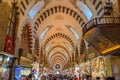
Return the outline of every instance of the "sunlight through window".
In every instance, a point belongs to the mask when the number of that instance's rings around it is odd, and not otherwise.
[[[92,16],[92,12],[91,11],[88,7],[87,5],[80,1],[77,1],[76,6],[77,4],[77,6],[84,14],[86,16],[88,20],[90,20]]]
[[[31,8],[30,12],[29,10],[29,15],[32,20],[35,16],[41,9],[44,5],[44,1],[41,1],[37,3]]]

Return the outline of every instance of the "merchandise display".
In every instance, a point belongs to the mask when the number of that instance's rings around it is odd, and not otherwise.
[[[80,74],[83,75],[89,75],[90,73],[90,61],[88,59],[87,61],[80,64]]]
[[[21,75],[26,75],[27,77],[30,73],[31,75],[31,68],[22,67],[16,66],[15,65],[14,72],[15,70],[14,76],[14,80],[20,80]]]
[[[92,65],[91,66],[92,76],[95,77],[99,77],[97,76],[102,77],[106,76],[105,64],[105,60],[104,57],[100,56],[100,57],[95,58],[91,60]]]
[[[13,59],[13,57],[12,56],[7,54],[8,53],[2,52],[0,54],[0,80],[2,79],[7,80],[9,80],[10,76],[9,77],[10,73],[10,70],[12,65]]]
[[[3,78],[4,80],[8,80],[9,78],[9,73],[10,69],[9,68],[1,67],[0,68],[0,79]]]

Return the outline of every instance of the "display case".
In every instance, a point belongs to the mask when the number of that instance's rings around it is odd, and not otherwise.
[[[92,77],[102,77],[106,76],[106,72],[105,63],[105,58],[102,56],[101,56],[91,59],[91,67]]]
[[[30,73],[31,74],[32,69],[29,67],[19,66],[15,66],[14,69],[14,80],[20,80],[21,75],[26,75],[27,77]]]
[[[83,75],[90,75],[91,74],[90,71],[91,71],[90,68],[90,61],[88,59],[86,62],[82,62],[80,65],[80,73],[81,77]]]
[[[2,79],[7,80],[9,80],[10,75],[9,77],[10,71],[10,70],[12,67],[13,61],[13,57],[4,52],[1,52],[0,55],[0,80]]]

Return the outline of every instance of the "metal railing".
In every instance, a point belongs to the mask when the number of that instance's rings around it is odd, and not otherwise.
[[[84,26],[83,31],[83,35],[88,31],[93,28],[96,27],[98,27],[100,25],[110,25],[119,24],[120,26],[120,17],[103,17],[101,18],[95,18],[91,20]]]

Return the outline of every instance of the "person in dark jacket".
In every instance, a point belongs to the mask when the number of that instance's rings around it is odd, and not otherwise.
[[[27,76],[23,75],[20,77],[20,80],[28,80]]]

